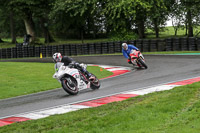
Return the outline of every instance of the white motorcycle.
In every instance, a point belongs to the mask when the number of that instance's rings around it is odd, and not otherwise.
[[[85,75],[85,74],[81,72],[81,71],[77,69],[72,66],[64,66],[64,63],[60,63],[60,62],[55,64],[55,69],[56,71],[54,75],[53,74],[53,78],[57,79],[61,84],[64,90],[68,93],[72,95],[76,95],[81,90],[89,88],[94,89],[92,90],[99,89],[100,87],[100,82],[98,78],[94,75],[92,73],[92,75],[88,80]],[[82,68],[83,67],[85,70],[87,67],[87,65],[83,64],[80,64]]]

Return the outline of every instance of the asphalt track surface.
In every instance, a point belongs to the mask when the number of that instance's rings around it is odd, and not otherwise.
[[[107,96],[118,93],[131,90],[136,90],[141,89],[152,86],[180,80],[189,78],[198,77],[200,76],[200,56],[196,55],[145,55],[146,62],[148,66],[148,69],[134,69],[129,73],[112,78],[101,80],[101,88],[98,90],[93,90],[89,89],[81,91],[78,95],[74,96],[69,95],[61,88],[49,91],[18,97],[4,100],[0,100],[0,118],[16,114],[28,112],[65,104],[69,104],[87,100],[88,99],[94,99],[98,97],[102,97]],[[90,64],[94,64],[111,65],[133,67],[128,64],[123,56],[119,55],[110,55],[108,56],[87,56],[73,57],[76,61],[85,63]],[[18,60],[17,61],[32,62],[52,62],[51,58],[41,59],[26,59]],[[10,61],[15,61],[17,60],[9,60]]]

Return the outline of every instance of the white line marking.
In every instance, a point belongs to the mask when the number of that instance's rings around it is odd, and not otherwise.
[[[150,93],[161,91],[173,89],[175,87],[179,85],[159,85],[161,86],[157,86],[146,89],[141,90],[131,91],[123,93],[121,94],[131,94],[144,95]]]
[[[19,117],[23,117],[32,119],[36,119],[43,118],[47,117],[51,115],[62,114],[78,110],[82,109],[89,108],[89,106],[79,105],[63,105],[61,106],[52,108],[48,108],[41,110],[36,111],[29,113],[25,113],[17,115],[14,116]]]

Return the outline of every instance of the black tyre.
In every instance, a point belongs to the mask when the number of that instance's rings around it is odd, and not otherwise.
[[[75,95],[78,94],[79,90],[77,86],[77,82],[76,79],[70,76],[69,77],[65,77],[61,80],[62,86],[65,91],[71,95]]]
[[[94,89],[99,89],[100,87],[100,82],[98,78],[94,75],[92,73],[92,75],[89,80],[90,80],[91,85],[90,83],[90,85],[91,89],[96,90]]]
[[[139,59],[138,61],[146,70],[148,68],[144,61],[141,59]]]

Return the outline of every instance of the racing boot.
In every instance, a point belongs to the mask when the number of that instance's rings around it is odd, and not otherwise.
[[[85,71],[85,75],[88,80],[90,80],[90,79],[92,76],[92,74],[87,71]]]

